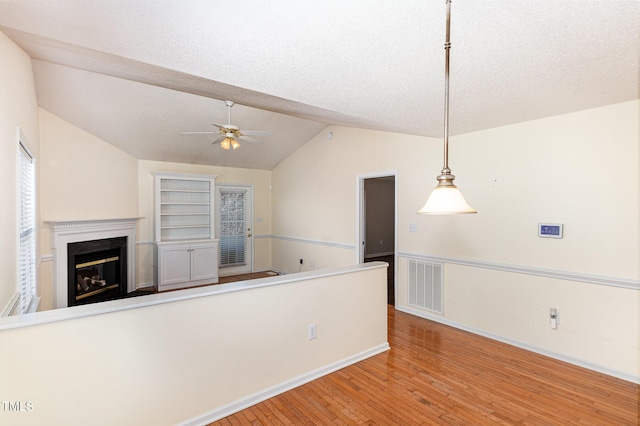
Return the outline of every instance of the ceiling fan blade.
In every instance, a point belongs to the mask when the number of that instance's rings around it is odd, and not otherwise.
[[[190,135],[207,134],[217,134],[220,132],[180,132],[181,135]]]
[[[226,136],[223,135],[216,139],[211,143],[212,145],[222,142],[225,138]]]
[[[270,136],[270,132],[264,131],[260,131],[242,130],[241,133],[242,135],[259,136]]]
[[[231,101],[224,101],[228,109],[228,124],[210,123],[219,130],[216,132],[181,132],[181,134],[186,135],[213,134],[220,135],[210,144],[217,144],[223,142],[222,147],[227,150],[231,148],[235,149],[239,147],[241,141],[243,141],[255,144],[261,144],[264,142],[248,136],[269,136],[271,132],[263,131],[256,131],[252,130],[246,131],[241,131],[238,126],[231,124],[231,108],[235,103]]]
[[[245,141],[256,144],[261,144],[264,142],[242,134],[239,137],[240,140]]]

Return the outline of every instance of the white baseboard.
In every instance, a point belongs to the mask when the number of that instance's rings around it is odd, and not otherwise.
[[[275,386],[263,390],[226,405],[218,408],[186,421],[180,424],[186,426],[196,426],[205,425],[230,415],[280,394],[299,386],[375,355],[386,351],[390,349],[389,343],[385,343],[331,364],[303,375],[293,378]]]
[[[405,307],[396,306],[397,310],[420,317],[462,330],[523,349],[558,360],[617,378],[634,383],[640,384],[640,376],[633,375],[628,373],[612,369],[601,365],[595,364],[579,359],[571,357],[507,338],[446,319],[436,315],[431,315],[425,312]]]
[[[137,283],[136,286],[136,290],[141,289],[153,287],[155,287],[155,284],[152,282],[148,282],[146,283]]]

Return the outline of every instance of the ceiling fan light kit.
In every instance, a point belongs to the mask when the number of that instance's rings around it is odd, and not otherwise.
[[[241,147],[240,140],[256,144],[261,144],[264,142],[248,136],[248,135],[263,136],[267,136],[271,133],[264,131],[241,131],[239,127],[231,124],[231,108],[236,104],[232,101],[224,101],[228,109],[228,124],[225,125],[213,123],[218,129],[218,131],[210,132],[181,132],[182,135],[213,134],[221,135],[211,143],[214,144],[219,143],[224,150],[234,150]]]
[[[447,11],[446,22],[445,61],[445,94],[444,117],[444,165],[439,176],[437,177],[438,183],[436,187],[429,196],[426,203],[418,212],[422,214],[464,214],[477,213],[465,200],[463,196],[453,182],[455,178],[448,165],[449,101],[449,54],[451,45],[450,40],[450,14],[451,0],[446,0],[446,7]]]

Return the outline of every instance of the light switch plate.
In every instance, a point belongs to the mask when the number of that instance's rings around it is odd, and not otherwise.
[[[538,223],[538,236],[544,238],[556,238],[560,239],[563,238],[563,224],[553,223]]]

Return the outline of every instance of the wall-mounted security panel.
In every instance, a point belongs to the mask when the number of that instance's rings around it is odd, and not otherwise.
[[[538,223],[538,236],[544,238],[563,238],[563,224],[551,223]]]

